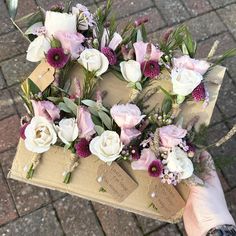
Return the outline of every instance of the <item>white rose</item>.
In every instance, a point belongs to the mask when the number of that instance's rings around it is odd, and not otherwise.
[[[59,137],[64,144],[68,145],[72,142],[78,137],[79,131],[77,124],[77,120],[76,122],[75,118],[69,118],[67,119],[65,118],[60,121],[58,126],[56,126],[56,129]]]
[[[108,68],[109,64],[109,62],[106,56],[96,49],[86,49],[80,54],[80,58],[78,60],[79,63],[89,71],[94,71],[97,73],[94,75],[99,76],[106,72]]]
[[[192,161],[188,158],[187,153],[178,147],[174,147],[169,153],[167,159],[167,166],[170,171],[180,173],[180,179],[185,179],[190,177],[191,176],[192,176],[194,168],[193,167]]]
[[[46,54],[50,48],[51,48],[49,40],[43,35],[41,35],[34,39],[30,44],[27,50],[27,54],[26,58],[28,61],[35,62],[41,61],[45,56],[45,52]]]
[[[173,91],[174,93],[182,96],[186,96],[190,94],[201,82],[203,78],[201,74],[198,72],[191,70],[183,68],[181,69],[172,69],[171,76],[173,87]]]
[[[51,145],[55,144],[57,140],[57,135],[52,124],[46,118],[38,116],[34,117],[33,117],[30,123],[26,128],[25,131],[25,135],[26,139],[25,140],[25,145],[28,150],[37,153],[41,153],[45,152],[49,150]]]
[[[76,27],[76,15],[75,15],[64,13],[55,12],[51,11],[47,11],[46,14],[45,22],[45,26],[47,33],[48,36],[51,37],[57,32],[60,31],[62,31],[70,33],[75,33],[77,32]]]
[[[122,151],[123,146],[120,139],[118,134],[116,132],[112,131],[104,131],[101,136],[98,136],[93,139],[92,140],[90,143],[90,149],[91,153],[95,155],[101,160],[105,162],[111,162],[115,160],[120,156],[120,152]]]
[[[132,60],[128,60],[130,61],[124,61],[120,63],[120,66],[122,75],[126,81],[135,83],[141,80],[142,75],[141,70],[140,63],[137,63],[139,62]]]

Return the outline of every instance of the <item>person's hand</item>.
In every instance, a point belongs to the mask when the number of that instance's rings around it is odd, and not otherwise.
[[[202,177],[205,182],[203,186],[195,185],[190,187],[190,194],[185,208],[183,217],[185,229],[189,236],[199,236],[206,235],[209,230],[217,226],[227,224],[232,225],[236,224],[233,219],[228,210],[224,195],[220,181],[216,172],[213,168],[209,171],[208,167],[208,173],[203,177]],[[203,152],[200,157],[202,163],[206,162],[214,166],[213,160],[208,152]]]

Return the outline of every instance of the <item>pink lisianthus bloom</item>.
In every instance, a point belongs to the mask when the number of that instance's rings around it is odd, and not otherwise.
[[[131,140],[135,138],[141,134],[134,126],[138,125],[145,116],[146,115],[142,115],[140,110],[136,105],[127,103],[129,104],[114,105],[111,109],[111,115],[114,120],[116,123],[121,129],[121,137],[120,135],[121,140],[125,145],[129,144]]]
[[[138,161],[133,161],[131,164],[132,169],[135,170],[148,170],[149,167],[151,163],[155,160],[156,160],[156,157],[152,150],[148,148],[146,148],[142,150],[141,154],[140,159],[136,160]]]
[[[95,134],[94,124],[92,120],[91,115],[87,108],[83,106],[81,106],[78,108],[77,115],[77,122],[79,130],[79,137],[82,138],[87,138],[85,139],[90,140],[92,135]]]
[[[50,121],[53,121],[60,118],[60,109],[55,105],[52,102],[48,101],[39,101],[31,100],[33,108],[34,114],[34,116],[40,116],[45,118]]]
[[[152,60],[159,61],[161,57],[163,54],[163,52],[162,52],[152,44],[151,45],[151,51],[149,57],[150,58],[145,58],[147,53],[147,51],[148,43],[145,43],[141,41],[140,41],[133,44],[135,50],[136,60],[137,62],[141,63],[145,61],[146,60]]]
[[[63,48],[65,52],[69,52],[71,54],[71,58],[74,59],[78,58],[80,54],[84,49],[84,46],[81,44],[84,42],[85,38],[82,34],[78,33],[73,33],[61,31],[59,31],[55,33],[55,37],[61,42],[62,48]]]
[[[209,63],[203,60],[197,60],[189,57],[188,55],[185,55],[178,58],[174,58],[173,60],[173,63],[174,67],[179,69],[183,68],[187,69],[192,70],[201,74],[201,75],[205,74],[209,67],[210,67]]]
[[[159,129],[159,133],[162,146],[167,147],[165,148],[170,148],[176,146],[181,143],[183,137],[184,138],[186,136],[187,132],[187,130],[180,128],[174,125],[169,125],[167,126],[162,127]]]

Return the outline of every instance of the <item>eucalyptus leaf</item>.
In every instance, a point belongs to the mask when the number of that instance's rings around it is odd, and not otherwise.
[[[88,107],[88,109],[92,115],[93,114],[94,116],[98,116],[98,110],[96,108],[92,107]]]
[[[136,40],[137,42],[142,41],[143,41],[143,38],[142,33],[140,29],[137,30],[137,35]]]
[[[71,113],[69,114],[73,113],[67,106],[65,103],[61,102],[58,104],[59,109],[67,113]]]
[[[105,131],[103,127],[96,125],[95,124],[94,128],[97,133],[99,136]]]
[[[15,19],[16,13],[17,15],[18,4],[18,0],[6,0],[6,2],[9,14],[12,19]]]
[[[135,87],[135,83],[131,82],[130,81],[127,85],[127,87],[131,88]]]
[[[66,105],[74,114],[75,115],[77,115],[77,110],[78,106],[70,99],[66,97],[63,98],[63,99]]]
[[[41,92],[38,86],[30,79],[28,79],[28,81],[29,91],[32,92],[33,95],[38,94],[40,92]]]
[[[87,99],[80,101],[85,105],[89,107],[97,107],[97,103],[95,101]]]
[[[103,111],[99,111],[98,114],[104,125],[110,130],[112,129],[112,121],[110,117],[104,112]]]
[[[52,101],[52,102],[58,104],[56,103],[62,102],[62,98],[56,97],[47,97],[47,100]]]
[[[92,120],[95,125],[102,126],[102,123],[101,120],[98,118],[99,117],[92,114],[91,116]]]
[[[167,114],[171,111],[172,107],[172,100],[167,97],[166,96],[162,103],[162,108],[161,108],[164,113]]]

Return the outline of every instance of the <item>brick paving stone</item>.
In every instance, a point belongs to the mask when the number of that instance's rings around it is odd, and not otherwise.
[[[53,201],[55,201],[61,198],[66,196],[66,193],[61,192],[59,191],[53,190],[49,190],[51,196]]]
[[[216,55],[220,55],[223,53],[227,50],[236,47],[236,43],[231,35],[227,32],[216,36],[203,41],[198,44],[197,57],[200,58],[205,58],[209,52],[213,44],[216,40],[219,40],[219,44],[215,54],[216,57]],[[236,82],[236,73],[235,60],[235,56],[234,58],[230,58],[225,60],[222,64],[223,65],[227,67],[230,74]]]
[[[4,35],[0,36],[0,61],[8,59],[20,54],[26,52],[28,45],[28,43],[24,37],[23,39],[23,37],[19,31],[16,30],[14,31]]]
[[[217,11],[223,20],[223,21],[227,26],[232,34],[233,34],[236,40],[236,13],[235,15],[236,8],[236,4],[231,4],[233,5],[230,5]]]
[[[149,236],[168,236],[166,235],[171,236],[179,236],[181,235],[176,226],[177,225],[171,224],[169,224],[159,230],[155,231],[148,235]]]
[[[26,55],[24,54],[8,60],[1,63],[0,64],[8,86],[18,83],[22,80],[26,78],[35,68],[38,65],[35,63],[33,63],[26,60]]]
[[[9,17],[4,0],[0,0],[0,7],[1,5],[0,10],[0,34],[9,32],[14,29],[14,27],[11,22],[9,18]]]
[[[0,121],[0,152],[2,152],[12,147],[16,147],[19,137],[19,119],[17,115],[15,115],[4,119]]]
[[[215,12],[211,12],[206,14],[205,14],[195,18],[191,19],[185,23],[189,26],[190,33],[191,32],[192,32],[193,38],[196,40],[203,40],[212,36],[216,34],[218,34],[224,31],[226,31],[225,27]]]
[[[218,169],[217,173],[219,177],[224,193],[225,192],[231,189],[230,188],[230,187],[221,171],[219,170]]]
[[[219,110],[217,106],[215,106],[212,116],[210,124],[211,124],[211,125],[219,122],[222,121],[223,118],[222,115]]]
[[[210,4],[207,0],[190,0],[186,1],[183,1],[183,5],[184,4],[191,15],[194,16],[201,14],[208,11],[212,10],[212,8]]]
[[[218,98],[217,103],[219,105],[219,109],[224,113],[225,117],[231,117],[234,115],[236,115],[236,108],[235,110],[236,104],[236,88],[235,84],[231,78],[226,74],[224,80],[224,81],[221,87]],[[225,99],[227,99],[227,103],[226,104]]]
[[[21,236],[30,236],[34,235],[41,236],[60,236],[64,235],[62,230],[58,222],[54,211],[51,205],[40,209],[30,214],[16,220],[0,228],[0,235],[5,236],[10,236],[14,235]]]
[[[17,84],[13,86],[8,89],[9,90],[16,105],[17,112],[19,113],[21,117],[27,114],[27,111],[25,107],[22,99],[19,94],[22,94],[21,87],[20,89],[20,84]]]
[[[228,4],[236,2],[236,0],[209,0],[209,1],[214,8],[219,8],[224,6]]]
[[[142,233],[138,226],[136,221],[132,213],[131,213],[117,209],[97,203],[93,203],[96,213],[107,236],[121,236],[119,235],[126,236],[137,236],[142,235]]]
[[[104,235],[101,227],[100,226],[95,214],[92,209],[89,201],[81,199],[81,198],[69,196],[66,196],[66,197],[55,202],[54,205],[61,222],[63,228],[66,235],[70,235],[85,236],[87,235],[92,236],[100,236]]]
[[[182,234],[182,236],[187,236],[187,234],[185,230],[183,221],[179,222],[177,225],[176,223],[177,227]]]
[[[8,222],[17,218],[17,214],[16,210],[14,206],[14,203],[11,197],[10,191],[8,187],[2,171],[0,165],[0,187],[1,191],[0,206],[0,225],[4,224]]]
[[[9,91],[6,89],[2,90],[1,89],[0,98],[0,108],[1,112],[0,115],[0,119],[2,119],[15,113],[15,110],[13,106],[13,100],[11,98]]]
[[[158,220],[155,220],[151,218],[145,217],[140,215],[136,215],[138,222],[141,227],[144,234],[146,234],[152,231],[157,229],[161,226],[165,224],[165,223]]]
[[[50,202],[50,197],[47,190],[45,189],[34,186],[10,179],[7,179],[8,184],[10,188],[18,211],[21,216],[33,211]],[[8,173],[11,167],[15,154],[15,149],[11,149],[7,151],[0,154],[0,161],[2,165],[5,176],[7,176]]]
[[[235,157],[236,149],[236,138],[234,137],[228,141],[224,144],[218,148],[214,147],[210,149],[210,153],[212,154],[213,158],[214,159],[218,159],[218,164],[220,160],[220,168],[227,182],[231,188],[236,186],[236,177],[235,173],[236,165],[236,155]],[[208,140],[210,140],[207,144],[211,144],[217,141],[222,137],[227,134],[228,130],[229,131],[225,124],[221,123],[219,124],[214,126],[209,129],[208,136]],[[222,184],[224,184],[223,181]]]
[[[149,20],[146,24],[145,26],[146,26],[147,33],[155,31],[162,27],[164,27],[165,24],[161,16],[156,8],[150,8],[140,13],[137,13],[131,16],[130,16],[123,18],[117,22],[118,24],[118,31],[121,32],[121,31],[127,23],[127,22],[131,21],[133,22],[140,17],[145,16],[147,16]]]
[[[126,17],[132,14],[137,12],[142,11],[145,9],[147,9],[153,6],[153,4],[151,0],[144,0],[146,1],[140,0],[131,1],[123,0],[113,0],[113,8],[112,6],[113,11],[112,11],[111,15],[114,14],[118,20],[118,18]],[[100,2],[99,5],[103,5],[104,4],[104,0],[103,2]]]
[[[228,193],[227,193],[225,197],[226,197],[227,204],[234,220],[236,220],[236,188],[235,188],[232,190]]]
[[[160,0],[155,0],[155,3],[157,7],[160,11],[168,24],[170,25],[174,23],[178,23],[189,18],[189,15],[187,11],[181,2],[177,0],[164,0],[166,1]]]
[[[6,84],[2,71],[0,66],[0,89],[2,89],[6,87]]]

